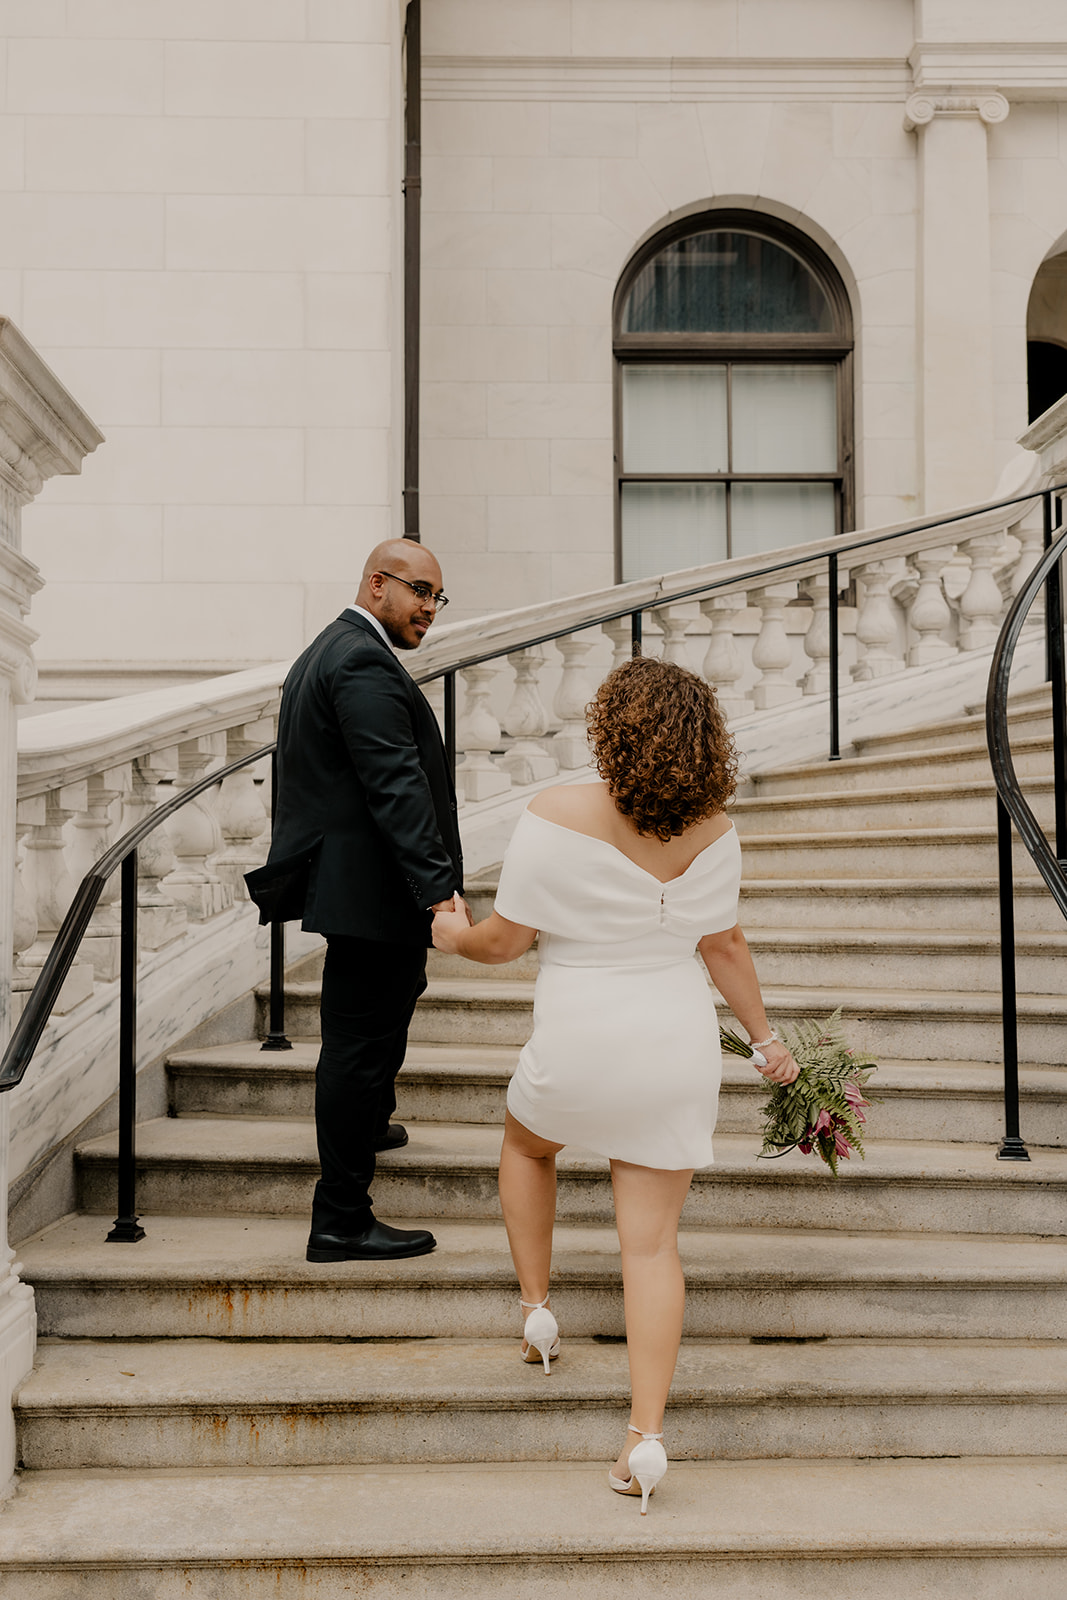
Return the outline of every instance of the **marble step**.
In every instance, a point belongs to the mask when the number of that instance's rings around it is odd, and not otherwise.
[[[740,831],[745,879],[806,878],[814,882],[826,878],[870,878],[927,876],[958,881],[997,875],[996,827],[953,826],[944,828],[862,828],[851,830],[778,833]],[[1016,837],[1012,845],[1013,875],[1016,881],[1039,882],[1039,874],[1023,844]]]
[[[827,760],[778,769],[756,775],[752,780],[759,797],[788,793],[836,793],[897,785],[903,790],[914,784],[988,781],[992,773],[984,731],[972,740],[954,747],[915,751],[896,750],[870,755],[850,756],[834,763]],[[1013,738],[1011,749],[1016,772],[1020,778],[1048,778],[1053,770],[1052,732]]]
[[[996,992],[1001,986],[1001,949],[999,937],[964,931],[829,930],[773,930],[749,928],[747,937],[762,985],[800,987],[808,983],[844,989],[881,987],[914,991],[945,990]],[[1067,989],[1067,923],[1061,918],[1061,930],[1042,934],[1018,932],[1016,936],[1016,984],[1020,994],[1057,995]]]
[[[297,1041],[290,1053],[263,1053],[255,1040],[175,1053],[168,1060],[172,1112],[178,1116],[312,1117],[317,1041]],[[1003,1072],[998,1064],[881,1061],[876,1079],[876,1127],[881,1138],[996,1143],[1003,1127]],[[400,1120],[502,1125],[507,1085],[518,1056],[518,1047],[411,1044],[397,1085]],[[1020,1074],[1023,1133],[1035,1145],[1067,1145],[1067,1068],[1023,1066]],[[756,1133],[766,1089],[742,1059],[725,1056],[717,1126],[723,1132]]]
[[[852,736],[852,745],[859,755],[902,754],[910,755],[963,746],[968,747],[986,739],[986,722],[984,708],[981,712],[923,727],[893,733],[875,734],[868,737]],[[1009,716],[1011,739],[1051,736],[1051,695],[1046,688],[1028,705],[1013,708]]]
[[[748,833],[832,832],[867,827],[882,829],[996,827],[996,790],[990,776],[984,781],[895,785],[888,787],[811,794],[803,791],[737,799],[729,810],[743,844]],[[1025,795],[1040,825],[1051,832],[1054,827],[1054,782],[1051,776],[1030,779],[1025,786]]]
[[[630,1388],[625,1343],[570,1339],[564,1326],[562,1350],[547,1380],[541,1368],[518,1360],[519,1338],[383,1342],[125,1341],[44,1341],[15,1401],[19,1461],[25,1469],[284,1467],[426,1462],[611,1461],[629,1420]],[[830,1341],[816,1344],[688,1341],[682,1345],[664,1426],[674,1460],[826,1457],[1060,1455],[1067,1384],[1067,1343]]]
[[[1030,1162],[997,1162],[992,1146],[879,1140],[868,1147],[867,1159],[844,1162],[835,1180],[816,1157],[793,1152],[778,1159],[760,1160],[755,1135],[719,1134],[715,1140],[716,1165],[696,1173],[682,1218],[688,1227],[950,1230],[979,1234],[1067,1233],[1067,1151],[1035,1148]],[[137,1130],[138,1209],[143,1212],[307,1214],[318,1169],[312,1121],[163,1118],[141,1124]],[[408,1146],[379,1156],[373,1189],[376,1212],[387,1218],[494,1218],[499,1215],[497,1176],[500,1136],[498,1128],[439,1123],[411,1126]],[[614,1216],[607,1160],[568,1146],[557,1159],[559,1219],[598,1224]],[[107,1214],[115,1209],[116,1133],[80,1143],[76,1152],[78,1203],[82,1210]]]
[[[34,1287],[40,1336],[70,1339],[130,1339],[512,1339],[516,1323],[516,1286],[502,1223],[432,1219],[439,1246],[431,1255],[396,1262],[317,1265],[306,1263],[307,1216],[171,1216],[145,1214],[146,1238],[132,1246],[107,1243],[108,1221],[93,1215],[67,1216],[18,1248],[23,1278]],[[1067,1243],[1062,1238],[856,1231],[686,1227],[678,1244],[687,1282],[686,1335],[693,1338],[1062,1339],[1067,1320]],[[559,1225],[555,1230],[552,1279],[553,1303],[571,1338],[620,1337],[624,1331],[618,1245],[614,1227]]]
[[[1012,1459],[680,1462],[673,1465],[644,1518],[634,1500],[611,1493],[604,1463],[413,1465],[350,1469],[149,1473],[131,1469],[26,1474],[0,1513],[0,1583],[27,1600],[187,1600],[191,1592],[218,1600],[335,1600],[371,1592],[381,1600],[565,1600],[645,1600],[652,1592],[688,1600],[795,1600],[833,1592],[847,1577],[848,1593],[862,1600],[937,1594],[939,1600],[1003,1600],[1008,1594],[1049,1600],[1067,1590],[1067,1536],[1061,1511],[1067,1494],[1067,1464],[1038,1456]]]
[[[826,878],[816,881],[797,878],[745,878],[741,891],[740,920],[746,931],[758,928],[844,929],[947,932],[965,930],[999,938],[999,888],[995,875],[983,878]],[[1018,932],[1061,933],[1065,926],[1063,917],[1043,881],[1034,875],[1014,882],[1014,918]]]

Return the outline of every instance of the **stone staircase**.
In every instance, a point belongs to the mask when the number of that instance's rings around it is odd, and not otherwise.
[[[115,1137],[91,1139],[79,1152],[80,1210],[22,1246],[23,1273],[36,1289],[41,1336],[37,1366],[17,1397],[22,1478],[0,1518],[0,1592],[23,1600],[290,1597],[564,1596],[717,1595],[722,1600],[807,1599],[842,1581],[862,1600],[910,1594],[981,1600],[1066,1593],[1067,1201],[1067,929],[1024,857],[1017,884],[1023,1123],[1033,1162],[997,1163],[1001,1097],[993,795],[978,714],[932,729],[867,742],[856,758],[759,777],[735,804],[747,867],[742,915],[776,1020],[846,1008],[851,1036],[880,1057],[868,1158],[832,1182],[810,1158],[756,1162],[760,1084],[743,1064],[727,1061],[714,1168],[696,1177],[683,1225],[689,1318],[666,1428],[674,1467],[644,1521],[603,1480],[626,1419],[628,1395],[617,1250],[605,1163],[576,1150],[562,1156],[553,1294],[565,1341],[551,1378],[516,1359],[520,1312],[496,1200],[495,1166],[507,1079],[529,1026],[536,955],[505,969],[473,968],[435,954],[400,1086],[410,1146],[380,1159],[375,1206],[387,1220],[428,1222],[440,1240],[435,1255],[388,1265],[309,1266],[303,1258],[315,1158],[311,1112],[318,984],[310,962],[289,983],[290,1054],[260,1054],[256,1040],[176,1052],[168,1062],[172,1115],[138,1130],[145,1241],[125,1248],[103,1242],[114,1203]],[[1015,703],[1016,752],[1041,815],[1051,807],[1048,697],[1042,692]],[[489,874],[471,895],[479,912],[492,903]]]

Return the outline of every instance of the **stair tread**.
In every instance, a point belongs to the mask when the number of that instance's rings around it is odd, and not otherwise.
[[[972,1015],[1000,1019],[1003,1001],[999,992],[903,989],[858,987],[828,988],[766,984],[761,987],[768,1012],[780,1006],[812,1016],[828,1016],[840,1006],[846,1017],[862,1015],[865,1011],[891,1008],[894,1013],[908,1015],[952,1014],[956,1016]],[[424,1002],[483,1005],[504,997],[510,1004],[533,1006],[534,980],[504,984],[497,979],[433,979],[428,985],[423,998]],[[1067,1018],[1067,995],[1034,995],[1021,992],[1018,997],[1019,1013],[1044,1012]]]
[[[647,1519],[604,1484],[604,1465],[583,1463],[434,1465],[258,1472],[241,1469],[158,1471],[104,1469],[26,1474],[0,1512],[0,1569],[80,1567],[103,1562],[144,1564],[146,1529],[151,1529],[151,1565],[227,1562],[310,1564],[337,1560],[468,1563],[474,1559],[664,1556],[842,1553],[1064,1551],[1067,1545],[1062,1509],[1067,1497],[1067,1458],[1012,1458],[683,1462],[673,1466]]]
[[[830,770],[839,776],[850,771],[874,771],[881,767],[892,767],[898,771],[903,764],[909,766],[927,763],[934,765],[980,755],[988,761],[988,747],[983,731],[975,740],[941,748],[868,754],[846,755],[831,765],[827,762],[807,762],[787,765],[756,775],[757,783],[768,777],[812,777],[823,780]],[[1053,750],[1052,731],[1012,739],[1012,750],[1015,755],[1038,751]],[[927,734],[930,729],[916,729],[911,732]]]
[[[148,1237],[131,1247],[108,1245],[100,1216],[75,1213],[18,1247],[23,1277],[32,1284],[85,1283],[102,1288],[143,1283],[199,1286],[222,1283],[232,1290],[248,1284],[329,1288],[481,1285],[514,1288],[514,1275],[502,1222],[404,1219],[406,1227],[431,1226],[439,1245],[431,1255],[390,1262],[309,1263],[304,1259],[308,1225],[306,1217],[241,1215],[156,1216],[144,1219]],[[1062,1285],[1067,1275],[1067,1239],[1025,1236],[974,1236],[945,1233],[866,1232],[836,1233],[784,1229],[682,1230],[678,1244],[690,1287],[764,1284],[770,1286],[892,1284]],[[560,1223],[554,1233],[553,1276],[560,1288],[619,1282],[618,1241],[614,1228]]]
[[[997,1162],[989,1145],[878,1141],[868,1146],[867,1160],[844,1163],[838,1180],[829,1179],[820,1160],[795,1151],[773,1161],[760,1161],[756,1134],[715,1133],[715,1165],[696,1174],[695,1184],[758,1176],[760,1182],[926,1180],[937,1182],[1017,1184],[1067,1183],[1067,1150],[1041,1149],[1032,1152],[1030,1162]],[[210,1118],[158,1118],[138,1126],[138,1161],[318,1166],[312,1119]],[[440,1122],[411,1125],[409,1144],[378,1156],[379,1171],[495,1171],[500,1154],[499,1126]],[[560,1172],[579,1173],[607,1172],[607,1159],[569,1146],[557,1157]],[[114,1131],[78,1145],[79,1156],[113,1161],[118,1151],[118,1134]]]
[[[20,1413],[112,1409],[144,1411],[168,1408],[287,1410],[301,1407],[418,1409],[430,1405],[464,1407],[551,1404],[561,1400],[622,1403],[630,1397],[626,1346],[587,1339],[566,1340],[564,1357],[553,1367],[550,1393],[518,1359],[518,1324],[514,1339],[413,1339],[369,1342],[184,1339],[178,1347],[172,1341],[54,1340],[39,1344],[35,1371],[22,1383],[15,1402]],[[990,1400],[997,1398],[1067,1399],[1067,1343],[1047,1341],[833,1340],[803,1344],[753,1344],[745,1340],[684,1340],[671,1390],[671,1406],[773,1403],[777,1400],[945,1399]]]
[[[891,802],[933,800],[950,800],[971,797],[983,797],[995,802],[996,786],[991,771],[987,778],[964,778],[936,783],[908,783],[903,793],[899,782],[892,786],[818,792],[803,790],[739,796],[730,803],[731,816],[762,810],[787,810],[800,804],[833,807]],[[1055,781],[1051,774],[1047,777],[1029,777],[1025,780],[1028,793],[1054,793]],[[920,758],[929,753],[923,752],[901,752],[901,761],[906,755]]]

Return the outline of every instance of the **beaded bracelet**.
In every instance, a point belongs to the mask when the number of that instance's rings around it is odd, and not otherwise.
[[[776,1030],[772,1030],[768,1038],[762,1041],[749,1041],[751,1049],[761,1049],[772,1042],[780,1042],[779,1035]]]

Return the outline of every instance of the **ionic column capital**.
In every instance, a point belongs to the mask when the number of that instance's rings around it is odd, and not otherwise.
[[[946,87],[942,88],[923,88],[912,93],[906,101],[903,125],[906,132],[927,126],[937,117],[978,118],[988,126],[1003,122],[1009,114],[1010,105],[1005,96],[996,90],[984,89],[968,92]]]

